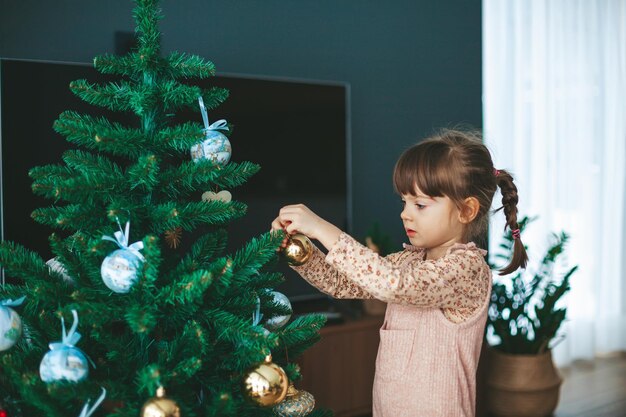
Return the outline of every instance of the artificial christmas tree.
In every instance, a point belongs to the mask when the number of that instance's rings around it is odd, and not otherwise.
[[[12,417],[64,417],[85,414],[100,416],[136,417],[144,405],[164,389],[182,417],[274,415],[272,405],[263,406],[247,397],[244,380],[269,357],[290,381],[299,379],[298,366],[292,361],[317,340],[324,318],[315,315],[296,318],[282,327],[266,330],[262,322],[291,314],[287,305],[275,302],[272,290],[283,278],[262,268],[274,259],[283,235],[269,233],[253,239],[233,254],[225,253],[228,223],[245,214],[245,205],[233,199],[211,197],[240,186],[260,168],[253,163],[230,160],[231,147],[225,135],[233,130],[223,122],[211,125],[204,113],[204,126],[196,121],[174,124],[173,115],[183,107],[199,109],[199,101],[212,110],[227,98],[227,91],[216,88],[205,91],[193,85],[193,78],[205,78],[214,74],[213,64],[199,57],[176,52],[162,58],[157,24],[161,16],[157,0],[135,0],[137,47],[125,56],[104,55],[93,60],[96,70],[120,78],[105,85],[91,85],[88,80],[77,80],[69,86],[76,95],[96,107],[136,114],[136,126],[123,125],[104,117],[65,111],[54,124],[55,130],[81,149],[65,152],[62,164],[32,168],[33,192],[53,200],[53,205],[33,211],[33,219],[58,230],[49,237],[54,258],[47,262],[38,255],[10,241],[0,244],[0,262],[9,280],[0,290],[0,302],[26,298],[19,307],[22,335],[15,345],[0,352],[0,399],[3,411]],[[77,341],[88,362],[88,374],[76,379],[68,378],[77,363],[59,358],[45,366],[47,383],[38,374],[43,357],[59,348],[75,351]],[[106,396],[99,409],[85,407],[86,400],[99,397],[105,388]],[[220,139],[221,149],[213,149],[213,138]],[[323,410],[310,415],[328,415]],[[60,321],[63,341],[59,342]]]

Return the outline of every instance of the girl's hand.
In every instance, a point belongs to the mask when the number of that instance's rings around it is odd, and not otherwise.
[[[294,205],[288,205],[280,209],[278,219],[283,226],[287,233],[291,234],[300,233],[317,240],[316,234],[321,224],[325,222],[322,218],[318,216],[306,206],[302,204],[298,204]]]
[[[301,233],[311,238],[318,240],[328,249],[332,248],[342,231],[317,215],[302,203],[296,205],[289,205],[281,208],[279,215],[272,224],[272,229],[283,228],[288,234]]]
[[[271,230],[272,232],[281,230],[286,231],[287,224],[285,224],[281,223],[280,218],[276,218],[271,224]],[[288,242],[289,238],[288,239],[288,234],[286,234],[281,244],[279,249],[276,250],[279,251],[284,248],[285,248]]]

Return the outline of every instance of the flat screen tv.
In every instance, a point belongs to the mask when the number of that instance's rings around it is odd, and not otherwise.
[[[280,207],[293,203],[303,203],[347,231],[351,229],[349,204],[350,198],[349,177],[349,89],[347,84],[263,78],[248,76],[221,75],[207,79],[188,81],[206,88],[213,86],[226,87],[231,93],[226,102],[209,113],[210,122],[223,118],[235,126],[231,138],[233,161],[251,161],[259,164],[262,169],[246,184],[232,190],[233,198],[248,204],[248,215],[229,224],[229,250],[234,251],[251,238],[268,230]],[[34,222],[29,215],[35,208],[49,206],[53,202],[33,195],[28,171],[31,167],[60,162],[63,151],[74,147],[52,129],[53,122],[64,110],[73,110],[132,125],[137,120],[134,116],[113,112],[87,104],[72,94],[68,86],[71,81],[83,78],[95,83],[114,79],[99,73],[88,64],[9,60],[0,60],[1,185],[1,239],[17,242],[38,253],[45,259],[52,257],[48,242],[52,229]],[[277,266],[287,280],[277,288],[295,302],[325,297],[285,265]],[[177,113],[177,119],[202,121],[199,112]]]

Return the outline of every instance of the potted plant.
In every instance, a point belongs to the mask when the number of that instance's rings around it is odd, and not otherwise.
[[[571,267],[561,274],[555,273],[555,264],[564,251],[569,237],[564,231],[559,234],[552,234],[548,249],[535,268],[528,268],[494,280],[487,324],[490,345],[488,349],[488,367],[486,381],[487,407],[491,413],[499,417],[539,417],[552,415],[558,403],[561,379],[553,363],[551,350],[562,338],[558,331],[566,316],[566,308],[556,304],[570,288],[570,278],[578,266]],[[496,260],[508,261],[512,253],[514,241],[510,234],[506,234],[500,246],[501,252],[495,255]],[[520,230],[524,230],[533,219],[526,217],[519,222]],[[491,265],[496,270],[498,265]]]

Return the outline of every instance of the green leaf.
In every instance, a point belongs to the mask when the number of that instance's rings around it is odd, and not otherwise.
[[[569,237],[564,231],[558,234],[552,234],[550,245],[532,273],[529,268],[523,273],[502,277],[492,288],[492,295],[487,324],[495,336],[500,339],[500,344],[496,346],[502,352],[516,354],[538,354],[550,348],[550,343],[556,336],[560,327],[566,316],[566,309],[555,309],[556,304],[569,289],[569,281],[578,266],[571,267],[561,278],[554,275],[554,265],[564,252]],[[510,259],[513,248],[511,236],[506,232],[500,248],[510,253],[501,254],[501,259]],[[520,229],[524,229],[532,219],[526,217],[520,220]]]

